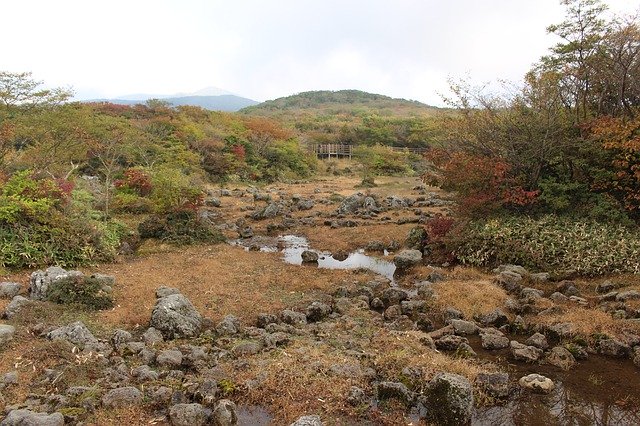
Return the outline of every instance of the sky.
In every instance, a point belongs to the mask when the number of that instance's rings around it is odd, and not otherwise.
[[[563,21],[564,11],[558,0],[175,0],[19,0],[0,0],[0,9],[5,18],[0,27],[0,70],[14,72],[31,71],[34,77],[50,86],[72,87],[78,99],[116,97],[134,93],[168,94],[195,91],[211,85],[260,102],[310,90],[356,89],[438,105],[442,104],[441,94],[447,94],[448,79],[466,77],[479,84],[504,79],[517,83],[531,66],[558,40],[544,30],[548,25]],[[607,0],[611,12],[630,13],[640,10],[640,0]]]

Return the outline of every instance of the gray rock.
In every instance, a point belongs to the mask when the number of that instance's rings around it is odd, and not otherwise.
[[[548,364],[553,365],[560,368],[565,371],[570,369],[576,364],[576,360],[569,350],[563,347],[556,346],[547,354],[545,360]]]
[[[177,368],[181,366],[183,359],[183,355],[179,350],[173,349],[167,349],[169,350],[164,350],[158,353],[156,357],[156,363],[162,367]]]
[[[13,318],[16,315],[26,306],[31,303],[33,303],[32,301],[22,296],[19,295],[14,297],[5,309],[5,316],[9,319]]]
[[[464,343],[467,344],[469,343],[467,339],[463,337],[454,335],[446,335],[434,341],[436,348],[440,350],[454,351],[457,350],[460,345]]]
[[[245,226],[238,229],[238,235],[243,239],[248,239],[253,237],[254,236],[254,232],[252,227],[250,226]]]
[[[233,347],[231,351],[233,355],[237,357],[248,356],[254,355],[259,353],[263,348],[263,344],[261,342],[251,341],[243,342],[239,343]]]
[[[521,378],[519,381],[520,386],[524,388],[532,391],[538,393],[542,393],[547,394],[551,392],[556,388],[552,380],[544,376],[537,374],[531,374]]]
[[[498,334],[488,333],[482,333],[481,336],[481,344],[484,349],[491,350],[495,350],[504,349],[509,347],[510,341],[506,336]]]
[[[521,274],[514,272],[506,270],[501,272],[495,277],[494,282],[501,287],[506,291],[510,293],[515,293],[519,291],[521,287],[520,283],[523,279]]]
[[[621,358],[627,357],[630,354],[631,348],[625,343],[615,339],[604,339],[599,341],[597,345],[598,351],[600,353],[607,356]]]
[[[143,401],[143,395],[137,388],[130,386],[112,389],[103,396],[102,401],[103,406],[107,408],[116,408],[134,405],[141,405]]]
[[[398,305],[391,305],[393,306],[389,306],[384,312],[383,315],[386,320],[394,320],[398,318],[402,315],[403,315],[401,307]]]
[[[540,349],[545,350],[549,348],[549,345],[546,338],[543,334],[539,333],[535,333],[526,340],[525,343],[527,345],[536,347]]]
[[[180,290],[174,287],[160,286],[160,287],[156,289],[156,298],[162,298],[170,295],[177,294],[181,294]]]
[[[143,333],[142,338],[145,343],[150,346],[154,346],[155,345],[163,342],[164,340],[162,333],[153,327],[150,327]]]
[[[331,314],[332,310],[330,306],[326,304],[321,302],[316,301],[312,303],[307,307],[306,317],[308,321],[313,322],[321,321],[327,317]]]
[[[18,283],[12,282],[2,282],[0,285],[0,298],[12,299],[13,297],[17,296],[22,286]]]
[[[508,373],[479,373],[476,378],[476,384],[489,395],[495,398],[502,399],[507,398],[510,392],[509,379]]]
[[[59,267],[54,266],[48,268],[44,271],[39,270],[32,273],[30,279],[29,293],[32,300],[47,300],[50,287],[54,286],[56,283],[71,278],[78,278],[84,276],[80,271],[68,271]]]
[[[379,298],[375,297],[376,298],[371,299],[370,305],[371,309],[376,310],[381,310],[385,308],[385,305],[383,301]]]
[[[352,214],[362,207],[363,207],[364,203],[365,197],[360,194],[353,194],[343,200],[337,210],[338,214]]]
[[[99,348],[99,342],[81,321],[77,321],[66,326],[60,327],[49,332],[46,337],[52,340],[63,340],[77,346],[82,349],[86,349],[91,350]]]
[[[379,399],[383,399],[396,398],[408,404],[412,403],[415,397],[415,395],[409,390],[405,384],[398,382],[383,381],[378,384],[377,389],[377,394]]]
[[[511,341],[510,344],[511,353],[516,360],[528,362],[535,362],[542,356],[543,352],[541,349],[531,346],[525,345],[516,341]]]
[[[265,328],[268,324],[277,323],[278,323],[278,318],[276,315],[270,314],[266,314],[262,313],[264,314],[258,314],[257,321],[257,326],[261,328]]]
[[[417,313],[423,313],[427,311],[428,307],[427,303],[423,300],[410,300],[406,301],[402,301],[400,304],[402,314],[406,315],[411,316]]]
[[[380,297],[385,306],[398,305],[403,301],[408,299],[408,293],[400,288],[394,287],[391,287],[384,289]]]
[[[597,285],[595,291],[599,294],[603,294],[608,293],[616,289],[618,286],[610,281],[606,281]]]
[[[563,294],[568,297],[572,296],[576,296],[580,294],[579,290],[575,287],[575,283],[571,281],[561,281],[556,287],[556,292],[559,292]]]
[[[349,394],[347,398],[348,403],[353,406],[361,406],[367,402],[367,398],[365,392],[360,388],[353,385],[350,389]]]
[[[473,389],[471,384],[466,378],[456,374],[446,373],[438,373],[429,383],[428,390],[426,396],[427,405],[430,409],[430,415],[433,421],[440,425],[457,425],[468,424],[471,420],[474,402]]]
[[[444,318],[445,323],[450,324],[452,320],[457,319],[461,319],[465,318],[463,312],[459,311],[459,310],[452,307],[447,307],[443,315],[443,320]]]
[[[209,207],[214,207],[218,208],[221,207],[222,204],[220,199],[216,197],[209,197],[211,198],[207,198],[204,202],[205,205]]]
[[[500,327],[503,325],[507,324],[509,320],[507,316],[501,309],[498,308],[493,311],[488,313],[475,316],[474,319],[484,326],[491,326]]]
[[[529,274],[527,270],[523,267],[519,265],[506,264],[502,264],[492,271],[497,274],[498,274],[505,271],[515,273],[520,275],[521,276],[525,276]]]
[[[619,301],[624,302],[630,300],[636,300],[640,299],[640,292],[635,290],[628,290],[630,291],[619,292],[616,297],[616,300]]]
[[[111,338],[111,342],[116,350],[120,347],[120,346],[133,340],[133,336],[127,330],[116,329],[113,333]]]
[[[307,323],[307,319],[304,313],[297,312],[290,310],[283,310],[281,314],[281,318],[284,323],[295,326],[298,325],[303,325]]]
[[[549,281],[550,277],[550,274],[545,272],[541,272],[543,273],[534,273],[529,275],[529,280],[536,283],[543,283]]]
[[[236,406],[231,400],[223,399],[218,401],[214,408],[211,418],[212,424],[216,426],[232,426],[238,423]]]
[[[172,406],[169,411],[169,418],[172,426],[203,426],[207,424],[209,415],[208,410],[200,404],[196,403],[189,404],[176,404]]]
[[[64,426],[64,418],[62,414],[57,412],[52,414],[35,412],[27,409],[19,409],[15,410],[11,410],[5,418],[0,424],[2,426]]]
[[[479,330],[478,326],[472,322],[459,319],[452,319],[450,323],[454,327],[455,334],[460,335],[470,335],[477,334]]]
[[[231,336],[239,333],[241,329],[241,324],[239,319],[233,315],[228,315],[223,318],[223,320],[216,325],[216,331],[219,335],[226,336]]]
[[[131,374],[135,377],[141,382],[158,380],[159,374],[155,371],[151,369],[148,365],[142,365],[132,369]]]
[[[4,347],[4,345],[13,339],[15,332],[15,327],[10,325],[4,324],[0,324],[0,347]]]
[[[397,269],[401,270],[405,270],[410,268],[420,263],[422,259],[422,252],[418,250],[403,250],[394,256],[393,261]]]
[[[318,262],[319,256],[316,252],[308,250],[304,250],[301,254],[302,262],[305,263],[316,263]]]
[[[160,331],[165,338],[170,339],[185,337],[194,337],[200,334],[202,326],[202,318],[196,309],[184,295],[180,294],[173,294],[159,298],[154,306],[151,317],[151,326]]]
[[[299,417],[296,421],[289,425],[292,426],[323,426],[320,416],[316,415],[304,415],[306,416]]]
[[[549,297],[553,302],[558,303],[565,303],[569,301],[569,298],[563,294],[559,292],[553,292]]]
[[[519,296],[521,300],[522,299],[530,303],[534,302],[536,300],[541,299],[544,295],[543,291],[534,288],[528,287],[521,289]]]

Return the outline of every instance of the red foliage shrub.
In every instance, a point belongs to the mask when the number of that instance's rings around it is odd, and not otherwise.
[[[138,169],[129,169],[124,172],[124,178],[115,181],[114,184],[118,189],[127,188],[141,196],[146,196],[150,194],[152,190],[152,185],[151,178],[145,171]]]

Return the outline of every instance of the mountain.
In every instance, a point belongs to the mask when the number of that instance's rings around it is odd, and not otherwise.
[[[108,102],[116,104],[131,105],[143,103],[151,99],[159,99],[167,102],[174,106],[181,106],[185,105],[201,107],[205,109],[221,111],[234,112],[246,107],[252,106],[258,104],[256,101],[233,94],[223,89],[215,87],[206,87],[195,92],[187,93],[178,93],[170,95],[137,93],[121,96],[111,99],[90,99],[83,102]]]
[[[129,105],[139,104],[151,99],[160,99],[174,106],[183,106],[181,105],[198,106],[210,110],[232,112],[238,111],[243,108],[258,104],[256,101],[235,95],[230,95],[201,96],[197,95],[154,98],[152,97],[145,97],[141,100],[139,96],[134,96],[130,99],[117,98],[115,99],[98,99],[88,100],[84,102],[108,102],[116,104]]]
[[[317,115],[332,114],[365,115],[372,112],[377,115],[395,117],[420,117],[431,114],[440,109],[416,101],[393,98],[387,96],[356,90],[340,90],[338,91],[314,91],[304,92],[290,96],[268,101],[242,109],[242,113],[253,115],[270,116],[277,116],[285,114],[310,114]]]

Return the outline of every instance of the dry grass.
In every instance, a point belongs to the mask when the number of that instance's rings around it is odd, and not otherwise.
[[[455,275],[443,282],[437,283],[433,286],[437,296],[435,304],[442,309],[449,307],[453,307],[463,312],[466,318],[471,318],[475,315],[484,314],[499,308],[503,308],[508,296],[506,292],[501,288],[493,284],[490,279],[482,275],[476,271],[471,271],[465,276],[460,272],[456,273],[464,279],[456,279]]]
[[[548,326],[560,323],[571,323],[576,334],[586,337],[596,334],[605,334],[611,336],[619,336],[625,331],[629,331],[633,333],[640,333],[640,324],[615,319],[608,313],[595,309],[588,309],[580,307],[571,306],[567,306],[567,310],[563,314],[555,315],[532,316],[531,321],[535,323]]]

